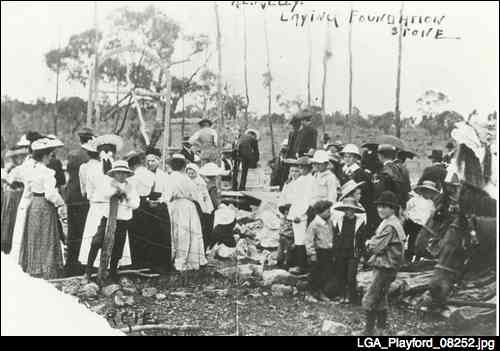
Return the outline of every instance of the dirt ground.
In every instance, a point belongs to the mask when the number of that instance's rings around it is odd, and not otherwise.
[[[361,307],[338,303],[321,303],[308,301],[305,292],[299,292],[294,296],[284,297],[274,296],[270,289],[261,287],[253,282],[240,284],[222,277],[216,272],[217,268],[231,265],[227,262],[213,261],[204,271],[191,275],[187,283],[177,275],[158,278],[131,278],[138,292],[134,295],[135,304],[130,307],[116,307],[112,298],[100,297],[94,300],[84,299],[80,301],[107,319],[112,326],[118,328],[148,324],[161,324],[196,327],[185,332],[168,331],[143,333],[143,335],[198,335],[291,336],[313,336],[322,335],[322,324],[326,320],[342,323],[355,332],[361,331],[364,325],[364,315]],[[390,335],[409,336],[455,336],[459,335],[476,336],[493,336],[497,332],[494,324],[469,326],[464,329],[455,329],[443,318],[409,310],[406,306],[391,306],[390,315]],[[165,298],[162,302],[155,297],[146,298],[140,294],[143,288],[155,287]]]

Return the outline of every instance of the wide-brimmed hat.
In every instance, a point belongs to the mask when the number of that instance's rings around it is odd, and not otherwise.
[[[222,169],[214,163],[208,163],[202,167],[199,171],[199,174],[203,176],[209,177],[213,177],[225,175],[228,173]]]
[[[186,161],[186,157],[184,155],[177,153],[176,153],[172,155],[171,159],[183,160]]]
[[[99,147],[105,145],[111,145],[115,146],[117,151],[121,150],[123,146],[123,140],[120,136],[112,134],[110,134],[106,135],[100,136],[96,138],[96,146]]]
[[[432,181],[428,180],[424,181],[419,185],[415,187],[414,192],[418,194],[421,194],[422,191],[429,191],[439,194],[440,192],[436,183]]]
[[[293,159],[289,158],[291,159],[286,159],[285,158],[284,163],[291,166],[297,166],[298,162],[297,161],[299,160],[295,159]]]
[[[31,144],[32,143],[28,140],[26,135],[23,135],[19,141],[16,145],[16,147],[29,147]]]
[[[297,166],[308,166],[312,165],[311,158],[304,156],[305,157],[300,157],[296,162]]]
[[[398,156],[402,159],[411,159],[411,160],[418,156],[417,155],[417,154],[411,151],[407,150],[403,150],[398,153]]]
[[[124,158],[124,160],[128,162],[132,160],[138,158],[146,156],[144,155],[146,154],[142,151],[134,151],[136,150],[129,152]]]
[[[95,136],[94,132],[91,128],[85,127],[81,129],[77,132],[77,134],[78,136],[83,137],[93,137]]]
[[[254,134],[255,135],[257,140],[260,140],[260,134],[257,130],[253,129],[250,129],[246,130],[244,134],[246,135],[250,134]]]
[[[82,148],[87,151],[90,152],[96,153],[97,151],[97,146],[96,139],[92,139],[82,145]]]
[[[377,149],[378,153],[380,153],[390,151],[395,152],[397,151],[397,147],[394,146],[389,144],[380,144]]]
[[[314,116],[314,112],[311,110],[307,108],[303,110],[298,114],[298,116],[301,121],[306,120],[312,120]]]
[[[194,171],[198,174],[199,174],[200,170],[199,166],[193,163],[191,163],[186,166],[186,170],[189,169],[193,170]]]
[[[397,210],[400,206],[398,198],[393,192],[389,191],[384,191],[380,196],[374,203],[376,205],[383,205],[388,206]]]
[[[341,191],[341,195],[339,199],[339,201],[342,201],[343,200],[351,194],[357,189],[361,187],[366,183],[364,182],[362,182],[358,183],[353,180],[350,180],[342,186]]]
[[[10,158],[20,156],[25,156],[29,154],[29,150],[28,147],[16,147],[7,151],[5,155],[5,158]]]
[[[33,142],[31,145],[31,149],[34,151],[39,151],[43,150],[56,149],[64,146],[64,143],[57,139],[43,138]]]
[[[210,127],[211,125],[212,127],[213,123],[210,119],[206,118],[202,119],[198,122],[199,127],[200,126],[202,126],[204,124],[209,124]]]
[[[347,198],[340,202],[334,206],[334,210],[342,212],[350,210],[358,214],[362,214],[366,213],[365,209],[358,205],[358,204],[354,199],[350,198]]]
[[[355,155],[361,158],[362,157],[361,153],[359,149],[356,145],[353,144],[349,144],[345,146],[341,152],[342,155],[348,154]]]
[[[114,174],[120,172],[125,173],[130,177],[134,175],[134,173],[129,167],[127,161],[121,160],[114,162],[111,170],[107,172],[107,175],[112,177]]]
[[[311,161],[312,163],[319,164],[328,163],[330,160],[329,154],[327,151],[321,150],[319,150],[315,152],[313,157]]]
[[[443,159],[443,151],[441,150],[433,150],[431,154],[428,158],[432,160],[441,162]]]

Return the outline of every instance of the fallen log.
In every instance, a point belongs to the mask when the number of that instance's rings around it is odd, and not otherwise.
[[[161,325],[148,325],[136,326],[127,328],[119,329],[123,333],[129,334],[147,331],[165,331],[173,333],[184,332],[196,332],[200,330],[200,326],[192,326],[186,325],[182,326],[166,325],[159,324]]]
[[[454,299],[448,299],[446,303],[446,305],[459,307],[463,307],[468,306],[466,307],[485,308],[491,308],[496,309],[497,306],[496,303],[484,302],[470,301]]]

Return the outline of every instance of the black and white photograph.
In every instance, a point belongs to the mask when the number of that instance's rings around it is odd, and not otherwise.
[[[1,336],[338,336],[353,349],[454,349],[495,350],[498,333],[498,190],[499,2],[488,1],[1,1]]]

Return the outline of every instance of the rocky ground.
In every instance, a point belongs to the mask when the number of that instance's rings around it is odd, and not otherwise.
[[[142,335],[325,335],[351,335],[363,329],[364,320],[362,308],[338,302],[324,303],[313,300],[305,291],[304,282],[269,270],[263,277],[256,271],[244,268],[240,275],[233,274],[236,268],[231,261],[211,261],[211,265],[201,272],[192,275],[187,278],[176,275],[165,277],[146,278],[130,275],[121,277],[120,284],[108,286],[102,289],[81,279],[75,279],[54,284],[60,289],[79,298],[89,308],[107,319],[112,326],[120,329],[138,325],[159,324],[187,327],[187,331],[171,330],[141,332]],[[397,298],[391,308],[391,335],[449,335],[495,335],[496,330],[494,321],[455,326],[448,320],[436,315],[425,314],[412,309]]]

